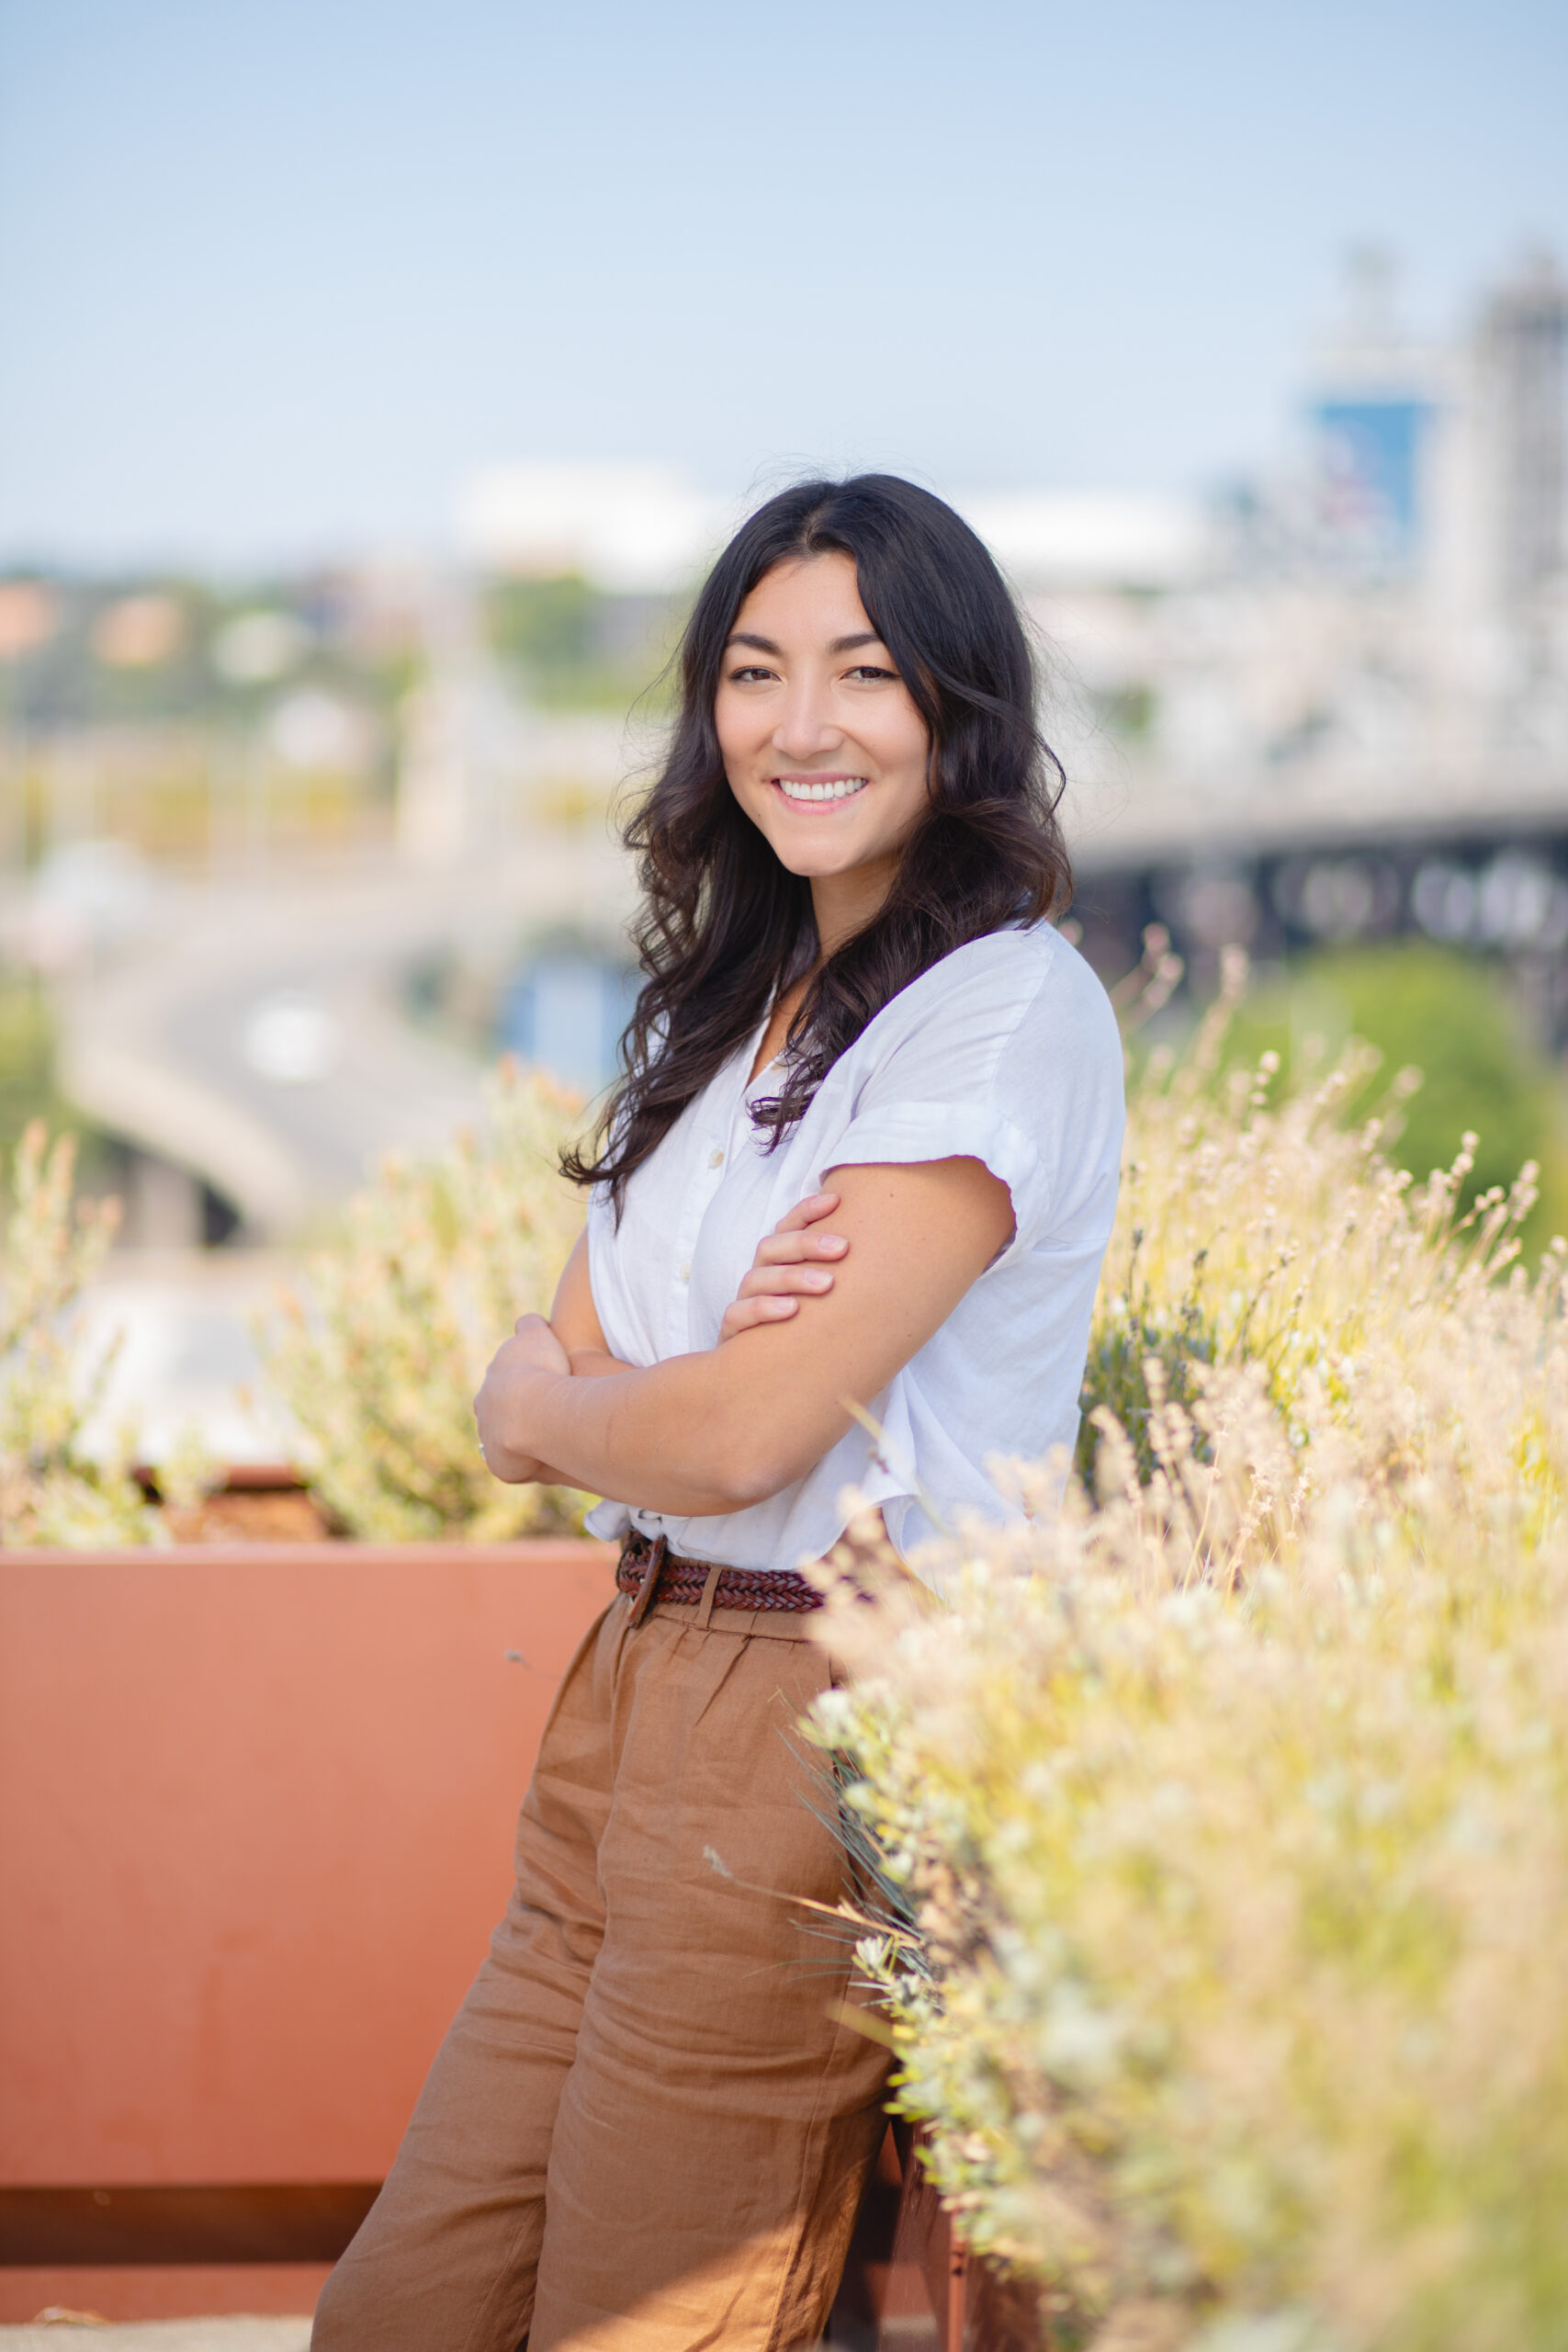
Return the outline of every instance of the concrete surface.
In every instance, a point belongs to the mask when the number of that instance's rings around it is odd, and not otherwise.
[[[101,1399],[83,1439],[88,1453],[112,1453],[127,1423],[135,1430],[138,1458],[158,1463],[193,1430],[219,1464],[294,1460],[299,1438],[290,1416],[267,1386],[254,1333],[254,1318],[271,1316],[280,1289],[298,1281],[299,1262],[285,1252],[237,1248],[221,1250],[115,1250],[83,1295],[77,1314],[82,1359],[96,1367],[118,1340],[118,1348]]]

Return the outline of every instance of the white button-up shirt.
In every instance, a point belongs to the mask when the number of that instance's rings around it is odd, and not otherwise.
[[[1015,1235],[939,1329],[867,1407],[881,1438],[855,1426],[803,1478],[765,1501],[732,1514],[681,1518],[606,1500],[588,1519],[592,1532],[618,1537],[631,1523],[685,1555],[756,1569],[786,1568],[823,1556],[844,1529],[846,1489],[881,1506],[891,1541],[904,1556],[962,1512],[1008,1513],[986,1468],[992,1457],[1037,1459],[1075,1442],[1091,1306],[1114,1212],[1123,1117],[1122,1050],[1112,1010],[1098,978],[1060,934],[1044,923],[1002,931],[961,947],[919,977],[880,1011],[829,1072],[805,1115],[772,1152],[749,1119],[750,1102],[778,1091],[776,1068],[749,1080],[761,1028],[684,1112],[655,1152],[630,1178],[618,1227],[604,1187],[591,1196],[588,1218],[592,1293],[611,1352],[637,1367],[718,1345],[720,1322],[764,1234],[839,1167],[972,1156],[982,1160],[1010,1190]]]

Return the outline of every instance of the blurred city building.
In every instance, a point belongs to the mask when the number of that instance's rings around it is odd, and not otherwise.
[[[704,496],[671,468],[608,462],[596,464],[520,463],[490,469],[470,484],[458,502],[457,534],[461,554],[486,571],[537,579],[581,578],[610,592],[668,594],[682,588],[721,542],[729,515],[729,503]]]
[[[112,1143],[134,1239],[278,1239],[309,1227],[378,1150],[473,1114],[482,1057],[502,1046],[543,1059],[591,1091],[606,1079],[627,997],[629,876],[613,838],[615,795],[654,762],[671,700],[665,668],[695,578],[739,511],[658,466],[527,463],[494,468],[462,493],[446,557],[363,559],[291,577],[236,582],[33,573],[0,580],[0,944],[22,1028],[54,1025],[57,1082]],[[1085,944],[1108,974],[1133,962],[1150,922],[1170,929],[1199,985],[1232,941],[1268,959],[1305,944],[1414,931],[1506,959],[1545,1038],[1568,1040],[1568,587],[1564,537],[1564,382],[1568,289],[1551,259],[1535,255],[1481,296],[1466,332],[1444,343],[1406,332],[1385,256],[1356,256],[1340,320],[1308,357],[1295,439],[1269,475],[1189,499],[958,488],[955,494],[1028,601],[1044,651],[1047,734],[1064,761]]]
[[[1533,257],[1482,300],[1470,333],[1448,346],[1416,341],[1401,329],[1389,263],[1370,253],[1355,257],[1342,321],[1311,357],[1296,450],[1271,478],[1234,485],[1162,532],[1151,510],[1138,550],[1128,521],[1119,571],[1082,560],[1074,578],[1043,535],[1036,554],[1021,527],[1027,503],[972,501],[970,510],[1027,592],[1054,674],[1046,721],[1069,777],[1066,807],[1080,874],[1079,914],[1090,949],[1108,968],[1127,958],[1146,922],[1164,922],[1200,975],[1233,940],[1267,958],[1303,946],[1415,931],[1507,958],[1541,1033],[1560,1049],[1568,1035],[1568,616],[1563,469],[1568,288],[1549,259]]]

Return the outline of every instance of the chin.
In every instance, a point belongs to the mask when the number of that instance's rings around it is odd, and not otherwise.
[[[799,844],[786,845],[771,839],[771,844],[782,866],[801,879],[821,878],[852,871],[874,858],[876,854],[844,844],[808,849]]]

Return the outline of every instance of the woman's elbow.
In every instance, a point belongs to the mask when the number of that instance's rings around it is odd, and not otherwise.
[[[771,1469],[760,1468],[750,1472],[738,1470],[733,1473],[725,1472],[705,1482],[714,1498],[707,1508],[716,1515],[728,1515],[750,1510],[769,1500],[795,1482],[789,1476],[776,1475]]]
[[[704,1481],[720,1498],[715,1509],[729,1513],[754,1508],[794,1486],[810,1471],[825,1449],[781,1431],[761,1439],[754,1424],[730,1431],[716,1430]]]

